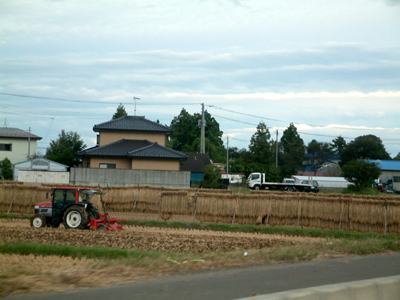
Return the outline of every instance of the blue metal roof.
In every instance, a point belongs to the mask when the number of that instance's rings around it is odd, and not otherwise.
[[[400,161],[392,160],[369,160],[369,162],[374,163],[382,170],[385,171],[400,171]]]

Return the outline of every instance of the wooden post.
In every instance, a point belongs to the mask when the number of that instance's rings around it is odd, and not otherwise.
[[[238,199],[235,195],[236,201],[236,203],[233,216],[232,225],[234,225],[236,213],[237,208],[238,204]]]
[[[134,205],[132,211],[133,212],[135,208],[137,203],[137,199],[135,199]]]
[[[269,199],[268,211],[267,216],[266,225],[268,225],[270,215],[271,205],[271,196],[270,194]]]
[[[340,196],[340,217],[339,226],[339,230],[341,230],[342,222],[342,215],[343,211],[342,200],[342,196]]]
[[[13,198],[10,205],[7,215],[10,213],[13,203],[15,197],[13,197]]]
[[[298,216],[297,223],[297,227],[299,227],[300,219],[300,212],[301,214],[300,205],[300,194],[298,194]]]
[[[27,212],[29,214],[31,207],[33,203],[33,192],[30,194],[32,195],[30,205]],[[33,190],[33,187],[30,188]]]
[[[160,220],[161,208],[162,197],[162,193],[161,192],[159,203],[158,201],[159,206],[158,217],[158,222]]]
[[[384,235],[386,235],[387,231],[387,202],[385,198],[384,203]]]
[[[194,217],[193,222],[197,221],[196,220],[197,208],[197,191],[194,196],[194,206],[195,204]]]

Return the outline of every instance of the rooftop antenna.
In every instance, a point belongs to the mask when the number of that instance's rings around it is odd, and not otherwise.
[[[8,128],[7,127],[7,125],[10,123],[8,123],[6,118],[5,117],[4,127]]]
[[[135,100],[134,112],[134,116],[136,116],[136,101],[139,100],[140,100],[140,98],[134,97],[133,98],[134,102]]]

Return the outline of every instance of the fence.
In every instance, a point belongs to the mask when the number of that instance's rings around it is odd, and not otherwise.
[[[168,220],[174,215],[192,216],[194,222],[213,222],[217,223],[280,226],[311,227],[317,228],[347,230],[363,232],[392,233],[400,234],[400,201],[392,197],[376,197],[334,194],[321,195],[317,194],[260,191],[249,195],[233,194],[231,190],[190,189],[179,189],[145,186],[133,187],[99,187],[103,193],[102,198],[103,204],[108,211],[128,212],[136,212],[158,214],[158,220]],[[46,192],[50,191],[50,186],[32,186],[17,184],[0,184],[0,212],[19,213],[25,214],[33,212],[34,203],[46,201]],[[99,208],[101,203],[97,202]]]

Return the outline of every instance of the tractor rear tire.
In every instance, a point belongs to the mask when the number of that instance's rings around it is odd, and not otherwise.
[[[70,207],[64,212],[63,223],[66,229],[67,228],[76,229],[80,229],[85,228],[88,222],[88,217],[87,213],[83,207],[74,205]]]
[[[91,209],[87,211],[88,217],[89,223],[91,219],[99,219],[99,215],[98,214],[97,209]]]
[[[87,210],[88,220],[88,224],[87,222],[86,228],[89,229],[90,227],[90,221],[93,219],[99,219],[99,215],[98,214],[97,209],[92,209],[94,208]]]
[[[30,221],[31,227],[37,228],[41,228],[46,226],[46,219],[43,214],[39,213],[33,216]]]

